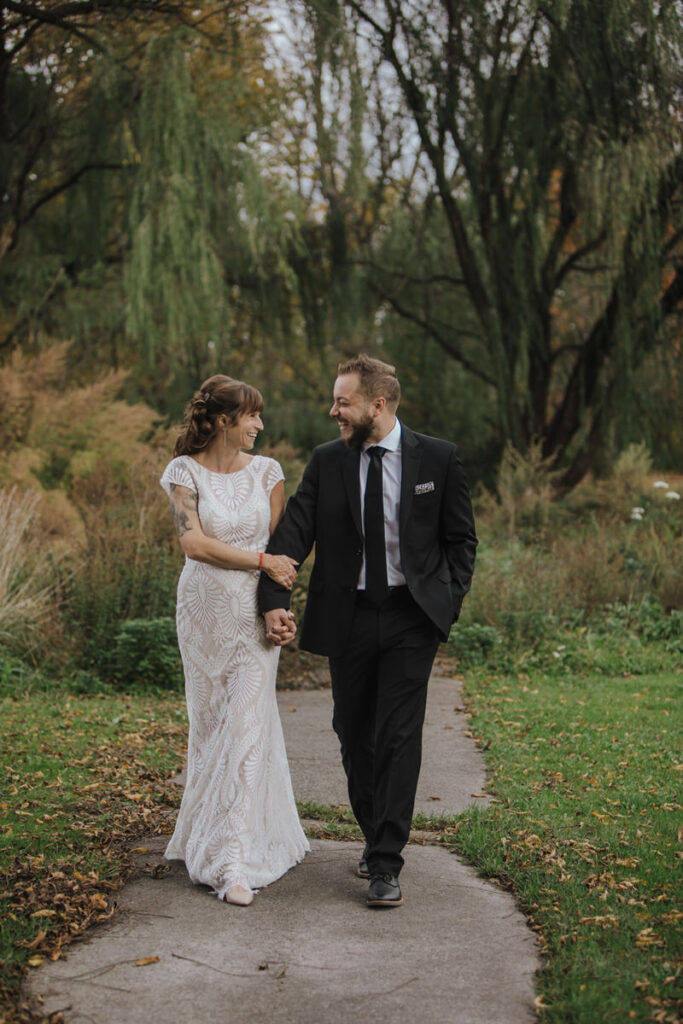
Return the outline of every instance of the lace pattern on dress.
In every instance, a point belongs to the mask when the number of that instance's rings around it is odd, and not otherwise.
[[[178,584],[177,630],[185,677],[189,724],[186,785],[173,836],[166,849],[166,858],[184,860],[193,881],[209,885],[220,898],[234,885],[257,889],[277,879],[302,858],[309,847],[298,819],[275,694],[275,680],[280,650],[267,642],[256,596],[259,572],[227,570],[187,559]],[[284,477],[277,461],[255,455],[244,469],[229,474],[213,473],[188,456],[179,456],[168,465],[160,481],[168,494],[172,483],[191,488],[198,495],[198,512],[205,534],[247,550],[264,551],[269,535],[271,489]]]

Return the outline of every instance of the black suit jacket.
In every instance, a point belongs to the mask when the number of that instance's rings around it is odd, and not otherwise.
[[[351,631],[357,583],[362,562],[363,544],[359,474],[359,450],[349,449],[340,439],[316,447],[301,481],[269,543],[268,553],[287,554],[302,564],[315,544],[315,556],[299,643],[301,649],[334,657],[343,651]],[[415,433],[402,425],[402,473],[399,534],[402,569],[412,596],[446,639],[471,582],[477,542],[468,487],[455,444]],[[262,573],[259,584],[259,611],[289,607],[290,593]]]

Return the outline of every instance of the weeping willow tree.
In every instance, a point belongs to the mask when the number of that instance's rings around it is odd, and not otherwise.
[[[366,133],[383,101],[375,63],[364,61],[344,23],[325,0],[304,0],[289,6],[287,42],[278,46],[282,77],[291,100],[289,117],[283,123],[284,145],[300,216],[300,245],[290,259],[296,275],[296,308],[308,345],[305,358],[317,357],[327,401],[330,374],[342,353],[353,351],[370,340],[378,301],[369,291],[359,252],[385,223],[385,166],[381,162],[372,166]]]
[[[565,483],[575,482],[598,458],[618,409],[629,403],[635,373],[648,352],[681,336],[669,326],[680,311],[683,283],[682,229],[680,213],[683,164],[676,112],[680,107],[681,26],[676,3],[645,0],[546,0],[431,0],[427,4],[403,0],[327,3],[327,16],[344,25],[361,58],[385,68],[383,125],[392,115],[413,125],[403,138],[403,192],[390,229],[374,236],[365,252],[372,287],[387,309],[412,325],[417,340],[430,339],[489,395],[499,439],[511,441],[521,452],[540,440],[544,454],[565,467]],[[380,155],[387,138],[374,124]]]
[[[120,266],[126,240],[124,223],[135,166],[130,144],[130,128],[139,99],[140,56],[148,40],[185,27],[194,39],[202,39],[204,46],[216,48],[245,5],[237,0],[191,4],[177,0],[81,0],[56,0],[43,4],[16,0],[0,4],[0,277],[3,291],[0,309],[0,351],[21,342],[38,326],[59,327],[50,314],[73,288],[84,268]]]
[[[135,128],[138,164],[130,211],[132,245],[126,268],[125,283],[128,298],[127,323],[128,335],[140,341],[150,365],[161,364],[166,377],[172,365],[183,365],[199,379],[210,362],[211,347],[222,349],[229,315],[227,291],[211,222],[212,165],[219,160],[220,150],[209,137],[180,36],[164,36],[150,40],[143,67],[141,100]]]
[[[104,363],[134,369],[135,389],[163,411],[176,411],[199,377],[222,366],[236,373],[273,330],[280,295],[286,300],[291,284],[286,252],[296,246],[296,222],[269,140],[283,101],[275,75],[266,67],[263,48],[264,26],[259,3],[129,0],[49,4],[43,8],[22,1],[0,7],[1,200],[0,219],[0,349],[39,347],[43,337],[72,337],[72,361],[85,373]]]

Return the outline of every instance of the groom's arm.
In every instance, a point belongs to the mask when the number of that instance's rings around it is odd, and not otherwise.
[[[441,510],[440,534],[450,569],[454,620],[458,617],[464,597],[470,587],[474,568],[477,540],[469,490],[463,467],[457,454],[457,449],[453,446],[449,459],[444,497]]]
[[[290,498],[283,516],[271,537],[266,550],[270,554],[287,554],[301,565],[310,552],[315,541],[319,478],[319,455],[314,451],[295,494]],[[272,610],[288,609],[290,605],[290,591],[270,579],[266,574],[262,573],[259,581],[258,592],[258,605],[261,615]]]

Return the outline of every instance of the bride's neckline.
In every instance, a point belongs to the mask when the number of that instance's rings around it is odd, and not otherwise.
[[[207,472],[217,475],[223,476],[236,475],[248,469],[257,456],[254,455],[250,456],[247,464],[239,469],[235,470],[227,471],[214,470],[205,466],[192,455],[186,456],[189,458]]]

